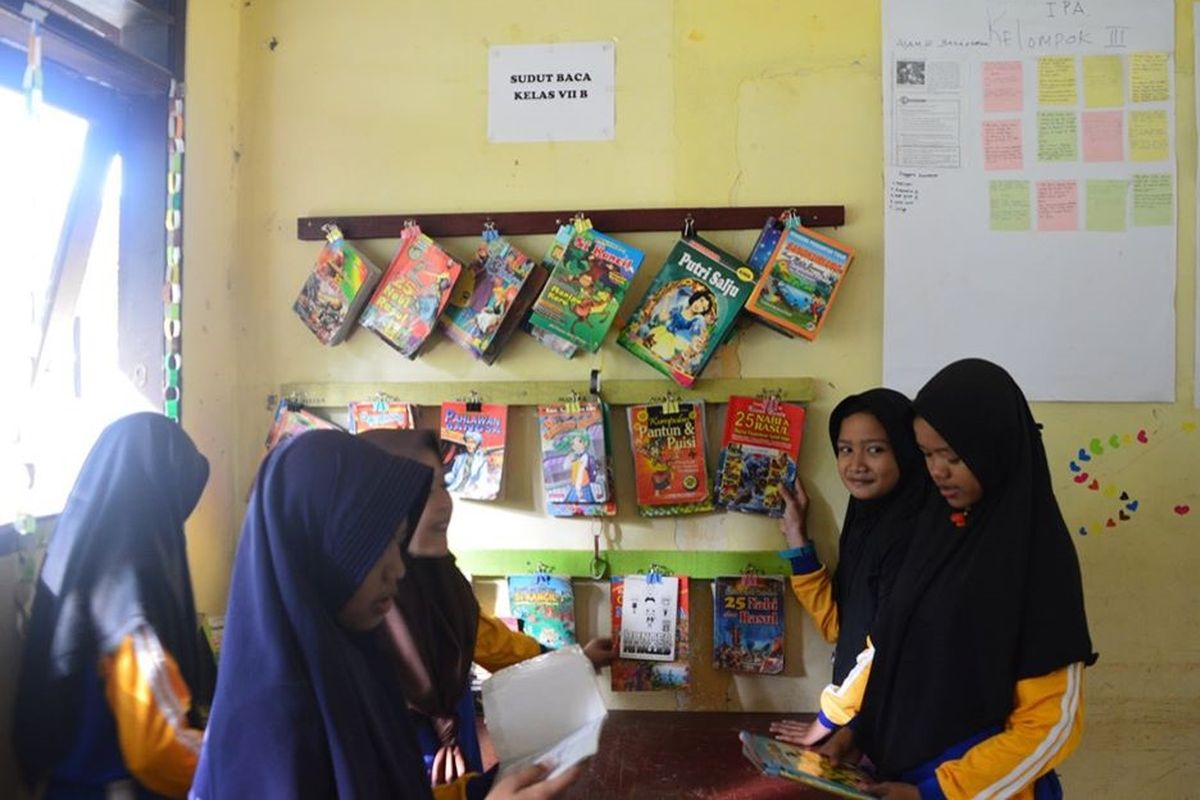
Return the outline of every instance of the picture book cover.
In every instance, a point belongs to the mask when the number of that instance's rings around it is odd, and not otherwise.
[[[690,688],[690,673],[689,580],[687,576],[675,576],[678,583],[677,622],[674,660],[670,662],[617,658],[611,663],[611,687],[613,691],[646,691]],[[621,641],[625,577],[616,576],[611,579],[611,602],[612,636],[615,641]]]
[[[414,358],[432,331],[448,300],[453,286],[461,273],[462,266],[414,224],[404,229],[397,252],[360,319],[360,324],[374,332],[390,345],[408,358]]]
[[[774,252],[786,228],[785,223],[778,217],[773,216],[767,218],[746,263],[754,273],[756,278],[761,275],[771,256]]]
[[[378,429],[415,429],[415,416],[413,407],[407,403],[383,399],[376,400],[352,402],[348,404],[348,421],[350,433],[355,434]]]
[[[854,248],[797,225],[788,228],[759,279],[747,304],[747,309],[773,327],[789,335],[797,335],[812,340],[816,338],[825,320],[846,272],[854,257]]]
[[[527,256],[490,229],[477,250],[474,261],[465,268],[454,287],[439,323],[447,336],[478,359],[483,359],[493,345],[505,319],[513,309],[533,264]]]
[[[599,401],[590,400],[539,406],[539,435],[541,444],[543,480],[547,511],[551,516],[612,516],[616,514],[616,501],[611,472],[610,447],[607,430],[607,408]]]
[[[628,406],[627,415],[634,460],[635,483],[639,514],[646,516],[661,516],[709,511],[713,510],[705,447],[705,415],[703,401],[675,401],[666,403]]]
[[[795,478],[797,461],[802,440],[805,409],[798,404],[782,402],[775,398],[732,396],[729,400],[715,480],[716,504],[727,509],[781,517],[784,505],[778,491],[780,483],[791,484]]]
[[[674,661],[676,655],[679,583],[678,578],[652,572],[648,575],[627,575],[624,582],[621,607],[621,630],[618,642],[618,653],[621,658],[654,661]]]
[[[552,575],[540,572],[535,574],[509,576],[507,580],[511,615],[522,621],[523,631],[547,648],[555,649],[576,643],[575,630],[573,588],[569,577]]]
[[[699,237],[690,237],[678,241],[618,338],[618,344],[685,387],[692,386],[731,327],[754,289],[754,274],[748,266]]]
[[[549,270],[540,263],[530,261],[528,275],[509,312],[504,318],[489,347],[482,356],[482,360],[489,365],[495,362],[506,344],[517,330],[529,328],[527,321],[533,304],[539,296],[549,277]]]
[[[444,402],[441,407],[441,437],[443,445],[443,456],[446,466],[444,478],[446,487],[454,497],[477,500],[494,500],[501,496],[508,406],[496,404],[482,404],[462,402]]]
[[[778,674],[784,669],[785,633],[783,612],[784,596],[784,579],[780,576],[741,575],[716,577],[713,582],[713,668],[745,673]]]
[[[585,219],[571,225],[571,235],[561,254],[561,258],[556,258],[562,237],[562,228],[547,258],[553,264],[549,280],[533,307],[529,321],[531,327],[541,329],[571,342],[589,352],[596,352],[613,322],[630,284],[644,258],[643,252],[610,236],[593,229]]]
[[[328,429],[341,430],[338,426],[304,408],[299,404],[285,399],[280,402],[276,410],[272,425],[267,435],[265,444],[268,451],[298,434],[315,429]]]
[[[846,763],[837,763],[816,751],[782,742],[769,737],[743,731],[738,734],[743,744],[743,754],[764,774],[796,781],[840,797],[868,799],[874,797],[862,787],[875,783],[873,776],[858,766]]]
[[[293,310],[322,343],[330,346],[338,344],[347,337],[360,312],[382,275],[382,271],[342,238],[339,231],[334,230],[319,252],[315,266],[303,285],[293,305]]]

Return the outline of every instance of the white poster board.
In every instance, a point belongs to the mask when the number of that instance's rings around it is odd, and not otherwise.
[[[885,243],[884,384],[912,394],[943,365],[961,357],[982,356],[1007,367],[1032,400],[1109,401],[1174,400],[1176,169],[1174,151],[1174,8],[1172,0],[883,0],[883,34],[885,185]]]
[[[488,70],[488,141],[499,142],[596,141],[613,139],[615,134],[615,44],[607,42],[525,45],[498,45],[489,47]]]
[[[1196,336],[1194,354],[1194,377],[1193,400],[1196,407],[1200,408],[1200,200],[1197,204],[1197,265],[1195,273],[1195,287],[1196,303],[1194,309]],[[1200,60],[1195,60],[1195,67],[1196,89],[1195,100],[1197,123],[1197,129],[1200,130]],[[1200,3],[1196,3],[1193,8],[1194,18],[1194,42],[1200,46]],[[1197,180],[1198,194],[1200,194],[1200,161],[1198,161]]]

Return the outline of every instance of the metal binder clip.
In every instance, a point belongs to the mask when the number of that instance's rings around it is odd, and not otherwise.
[[[327,241],[332,243],[344,238],[343,233],[337,224],[332,222],[322,224],[321,229],[325,235]]]
[[[684,218],[681,232],[682,238],[694,238],[696,235],[696,225],[695,220],[691,213],[687,213]]]
[[[536,579],[535,583],[542,584],[548,584],[550,581],[550,577],[553,570],[553,565],[548,565],[544,562],[539,562],[534,571]]]
[[[601,382],[600,373],[600,369],[593,369],[590,371],[589,382],[589,393],[592,395],[599,395]]]
[[[494,222],[490,218],[486,218],[484,224],[482,235],[482,239],[489,244],[498,239],[500,235]]]
[[[565,405],[565,409],[568,413],[577,414],[581,411],[583,398],[577,391],[573,389],[569,398],[567,398],[563,401]]]
[[[477,391],[472,389],[465,401],[465,408],[468,413],[480,413],[482,409],[482,403],[481,398]]]
[[[765,413],[777,413],[781,401],[782,389],[775,389],[765,389],[757,395],[758,399],[762,402]]]
[[[679,413],[680,409],[680,398],[674,391],[668,391],[661,404],[661,407],[664,413],[673,415]]]

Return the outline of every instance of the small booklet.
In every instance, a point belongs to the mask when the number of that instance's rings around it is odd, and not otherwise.
[[[766,514],[777,517],[783,514],[783,500],[779,493],[780,484],[790,486],[794,480],[802,438],[805,413],[803,406],[769,397],[730,396],[715,482],[716,504],[729,510]]]
[[[789,227],[762,272],[745,308],[771,327],[789,336],[799,336],[812,340],[816,338],[834,301],[845,274],[855,255],[855,249],[833,239],[802,227],[798,223]]]
[[[679,577],[654,574],[625,576],[621,610],[621,628],[619,640],[619,656],[624,659],[631,659],[668,662],[676,659],[679,586]]]
[[[713,668],[745,673],[777,674],[783,671],[785,646],[784,605],[784,579],[780,576],[746,575],[718,576],[713,579]]]
[[[690,624],[689,580],[687,576],[674,576],[678,583],[677,622],[674,660],[667,662],[620,658],[614,659],[611,665],[611,691],[640,691],[688,689],[690,684]],[[622,641],[625,576],[614,576],[611,580],[611,591],[610,598],[613,641]]]
[[[573,765],[597,752],[601,733],[607,714],[591,663],[577,644],[535,657],[499,671],[482,684],[482,701],[485,720],[500,764],[499,778],[535,763],[552,764],[549,778],[555,777]]]
[[[867,771],[853,765],[835,762],[816,751],[789,744],[764,736],[742,731],[739,735],[746,758],[767,775],[785,778],[805,784],[840,797],[869,799],[875,797],[860,787],[876,781]]]
[[[356,249],[345,241],[340,230],[333,226],[319,253],[314,267],[301,289],[293,305],[293,310],[324,345],[337,345],[346,338],[383,273]]]

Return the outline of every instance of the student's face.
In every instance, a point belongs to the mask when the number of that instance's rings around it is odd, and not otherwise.
[[[924,457],[930,476],[948,505],[957,510],[967,509],[976,504],[983,497],[983,487],[966,464],[935,429],[920,416],[914,420],[914,431],[918,446]]]
[[[872,500],[886,496],[895,488],[900,478],[900,470],[886,430],[873,414],[866,412],[858,412],[848,416],[842,421],[837,442],[837,463],[839,475],[851,495],[858,500]]]
[[[422,450],[419,456],[420,461],[434,470],[434,477],[428,500],[408,545],[408,552],[415,557],[429,557],[434,558],[446,556],[449,552],[447,534],[453,508],[453,500],[445,486],[444,469],[439,455],[431,450]]]
[[[407,522],[404,522],[396,531],[384,552],[351,597],[338,612],[337,620],[343,627],[356,632],[367,632],[378,626],[392,606],[397,583],[405,575],[406,569],[400,546]]]

